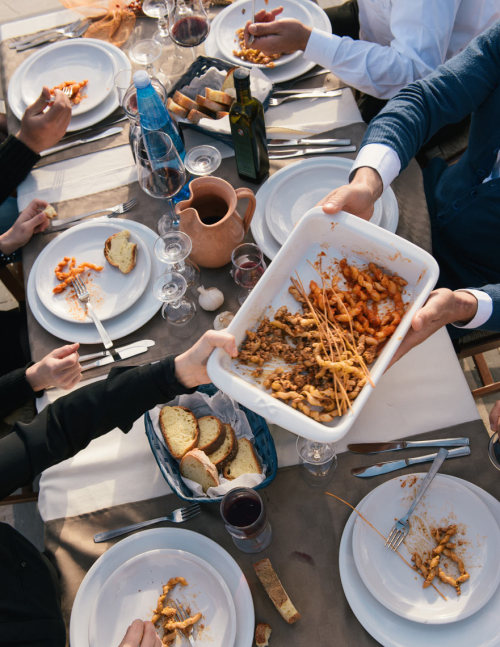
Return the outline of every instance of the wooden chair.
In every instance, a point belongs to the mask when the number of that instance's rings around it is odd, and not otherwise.
[[[22,264],[20,263],[12,263],[8,265],[0,266],[0,281],[2,281],[5,286],[19,303],[25,300],[25,294],[23,276]]]
[[[11,495],[0,501],[0,506],[7,505],[12,505],[17,503],[34,502],[38,501],[38,492],[34,491],[33,484],[29,484],[21,489],[21,493]]]
[[[477,398],[500,391],[500,381],[494,380],[483,353],[490,350],[500,348],[500,332],[479,331],[475,331],[458,339],[454,343],[458,358],[472,357],[479,374],[481,382],[483,386],[471,390],[473,397]]]

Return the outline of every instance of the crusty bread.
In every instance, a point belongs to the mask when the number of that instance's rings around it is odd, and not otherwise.
[[[210,116],[196,109],[191,109],[193,110],[190,110],[187,116],[188,120],[196,124],[203,118],[206,118]]]
[[[205,90],[205,97],[209,100],[215,102],[224,106],[231,106],[234,100],[232,96],[222,91],[216,90],[206,87]]]
[[[180,470],[182,475],[200,484],[205,492],[211,487],[215,487],[219,485],[218,473],[216,468],[204,452],[195,448],[186,453],[183,457],[180,463]]]
[[[223,423],[223,427],[225,436],[223,441],[219,448],[212,453],[209,453],[208,456],[211,461],[217,468],[220,472],[224,468],[226,464],[232,460],[236,455],[238,448],[236,436],[233,429],[229,423]]]
[[[266,623],[258,623],[256,627],[255,634],[255,639],[256,647],[268,647],[269,643],[269,640],[272,630],[270,625]]]
[[[48,218],[51,219],[55,218],[57,215],[57,213],[53,206],[49,204],[43,211]]]
[[[178,91],[176,91],[173,96],[173,101],[177,104],[188,110],[197,109],[199,105],[194,101],[182,93]]]
[[[283,618],[290,624],[294,623],[301,617],[300,614],[294,606],[273,568],[269,559],[265,558],[253,564],[256,574],[274,605]]]
[[[225,111],[218,111],[216,114],[216,119],[220,119],[224,117],[229,115],[229,112]]]
[[[196,95],[196,101],[199,107],[203,108],[217,114],[218,110],[219,111],[227,109],[224,105],[211,100],[201,95]]]
[[[222,422],[216,417],[212,415],[207,415],[198,419],[198,424],[200,432],[197,447],[201,450],[208,454],[216,450],[223,442],[225,438],[225,431]]]
[[[251,442],[246,438],[239,438],[237,441],[238,449],[236,455],[233,460],[228,463],[224,468],[223,473],[224,477],[231,480],[236,478],[241,475],[251,473],[257,473],[259,474],[263,471],[258,457]]]
[[[176,103],[170,96],[167,100],[167,108],[170,112],[179,117],[184,118],[188,115],[188,109]]]
[[[177,459],[181,459],[186,453],[196,447],[199,435],[199,430],[196,418],[190,410],[184,407],[176,406],[164,406],[161,410],[159,418],[159,422],[162,433],[168,448],[172,456]]]
[[[106,259],[112,266],[116,267],[123,273],[127,274],[135,267],[137,256],[137,244],[129,242],[130,232],[127,230],[123,230],[112,235],[105,240],[104,253]]]

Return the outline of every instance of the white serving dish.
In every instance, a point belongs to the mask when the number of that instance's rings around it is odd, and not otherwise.
[[[398,327],[370,369],[372,380],[376,386],[410,326],[413,315],[422,306],[437,280],[439,272],[438,265],[431,255],[405,239],[350,214],[343,212],[328,218],[319,206],[306,213],[275,257],[272,263],[234,318],[227,330],[235,336],[238,346],[242,343],[248,329],[254,329],[263,316],[272,316],[280,306],[286,305],[292,313],[301,307],[288,292],[290,277],[297,273],[305,286],[318,275],[308,262],[314,262],[320,252],[325,252],[327,259],[340,259],[344,257],[360,266],[372,261],[385,269],[398,274],[408,281],[403,298],[410,305]],[[330,423],[317,422],[270,395],[250,374],[254,367],[239,365],[219,348],[209,357],[208,374],[215,385],[244,405],[276,424],[300,436],[321,442],[337,442],[348,432],[373,390],[370,384],[365,385],[354,403],[350,412]]]

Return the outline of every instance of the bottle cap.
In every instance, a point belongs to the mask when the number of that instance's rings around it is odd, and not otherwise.
[[[250,70],[246,68],[239,67],[235,69],[233,77],[235,85],[235,88],[239,87],[244,88],[248,88],[250,81]]]
[[[148,74],[145,70],[139,70],[134,73],[133,80],[134,84],[137,89],[142,89],[148,86],[151,82],[150,78]]]

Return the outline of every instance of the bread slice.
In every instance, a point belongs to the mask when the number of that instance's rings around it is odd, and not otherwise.
[[[225,431],[222,423],[216,416],[208,415],[198,419],[198,424],[200,432],[197,447],[201,450],[208,454],[216,450],[223,442],[225,438]]]
[[[194,101],[185,95],[178,91],[176,91],[173,96],[173,101],[180,106],[181,106],[187,110],[198,109],[198,104]]]
[[[174,458],[181,459],[187,452],[196,447],[199,436],[199,430],[197,420],[193,413],[189,409],[179,406],[165,406],[160,410],[159,422],[161,430],[169,451]]]
[[[43,211],[48,218],[51,219],[55,218],[57,215],[57,213],[53,206],[49,204]]]
[[[167,109],[176,116],[184,118],[188,115],[188,109],[176,103],[170,96],[167,100]]]
[[[238,449],[235,458],[224,467],[223,474],[225,478],[232,480],[243,474],[256,473],[260,474],[263,471],[258,457],[251,442],[246,438],[239,438],[237,441]]]
[[[224,468],[226,464],[232,460],[236,455],[238,448],[236,436],[233,429],[229,423],[223,423],[224,439],[221,445],[213,452],[208,454],[208,456],[211,461],[217,468],[220,472]]]
[[[225,111],[218,111],[216,114],[216,119],[220,119],[224,117],[229,115],[229,112]]]
[[[204,452],[195,448],[186,453],[183,457],[180,463],[180,470],[182,475],[200,484],[205,492],[211,487],[215,487],[219,485],[218,473],[216,468]]]
[[[232,96],[227,93],[222,91],[216,90],[206,87],[205,90],[205,96],[207,100],[213,101],[226,106],[230,107],[234,100]]]
[[[260,581],[274,605],[283,618],[290,624],[294,623],[301,617],[285,590],[276,573],[273,568],[269,559],[265,558],[253,564],[254,569]]]
[[[137,256],[137,244],[129,242],[130,232],[127,230],[123,230],[105,239],[104,254],[107,261],[113,266],[117,267],[122,273],[127,274],[135,267]]]
[[[270,625],[266,623],[260,623],[256,625],[255,635],[255,639],[256,647],[268,647],[269,643],[269,640],[272,630]]]
[[[197,109],[191,109],[187,115],[187,119],[193,123],[197,124],[202,118],[214,118],[209,115]]]
[[[214,113],[218,113],[216,112],[227,109],[224,105],[211,100],[201,95],[196,95],[196,101],[199,107],[206,109]]]

